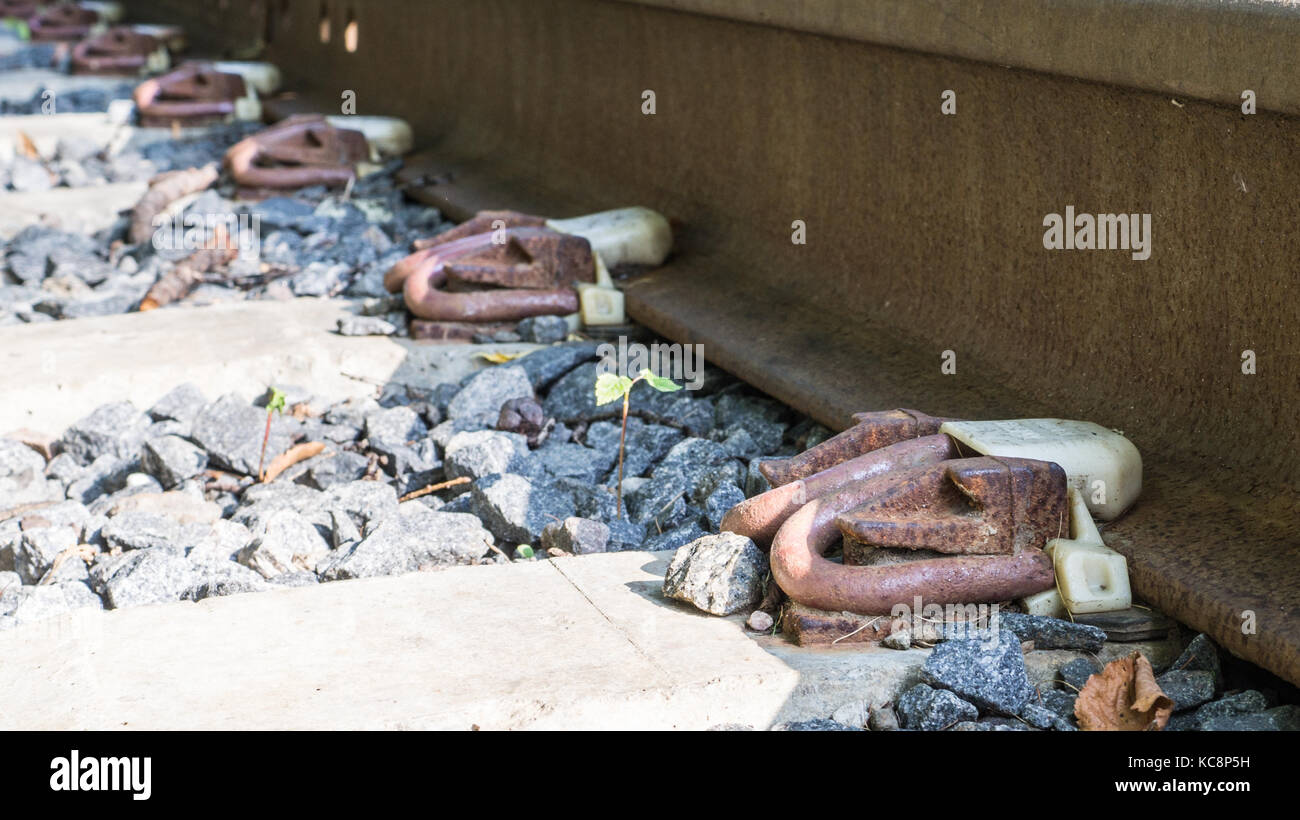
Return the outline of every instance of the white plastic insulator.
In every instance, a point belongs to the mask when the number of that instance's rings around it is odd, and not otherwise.
[[[270,96],[280,89],[282,79],[280,71],[274,64],[263,62],[237,61],[218,61],[211,64],[213,69],[219,72],[238,75],[261,96]]]
[[[410,152],[414,146],[414,136],[413,131],[407,122],[398,118],[377,116],[345,115],[327,116],[328,122],[337,128],[361,131],[365,136],[377,161],[401,156]]]
[[[1020,420],[947,422],[939,428],[969,450],[983,455],[1035,459],[1057,463],[1065,470],[1069,485],[1079,489],[1093,515],[1102,520],[1112,520],[1124,512],[1139,496],[1142,484],[1142,460],[1137,448],[1121,434],[1090,422],[1056,419],[1022,419]]]
[[[629,207],[568,219],[548,220],[547,225],[553,230],[585,237],[605,264],[611,268],[626,264],[657,266],[662,264],[672,249],[672,233],[670,223],[660,214],[645,207]]]
[[[102,21],[109,23],[118,23],[123,19],[124,13],[123,7],[120,3],[109,0],[83,0],[78,5],[98,13]]]

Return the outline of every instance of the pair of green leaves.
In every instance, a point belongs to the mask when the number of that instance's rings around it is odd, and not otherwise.
[[[272,393],[271,397],[267,404],[268,413],[273,411],[282,413],[286,407],[286,394],[280,390],[273,387],[271,389]]]
[[[635,384],[643,381],[659,392],[675,392],[683,388],[671,380],[657,375],[648,369],[643,369],[636,379],[609,373],[605,373],[598,376],[595,386],[596,403],[599,406],[625,399]]]

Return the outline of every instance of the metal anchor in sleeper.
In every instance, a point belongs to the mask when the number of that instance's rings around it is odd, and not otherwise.
[[[0,19],[29,21],[39,13],[42,5],[38,0],[0,0]]]
[[[49,7],[29,19],[29,29],[33,42],[73,42],[82,40],[90,35],[95,27],[101,24],[101,15],[97,12],[74,3],[66,2]]]
[[[188,63],[165,75],[147,80],[139,85],[132,94],[143,126],[166,126],[174,122],[190,125],[206,124],[232,117],[243,120],[256,120],[260,118],[260,108],[255,93],[250,90],[242,76],[217,70],[210,66],[197,63]]]
[[[463,224],[436,237],[415,242],[416,252],[394,266],[384,278],[389,292],[402,292],[408,308],[436,336],[469,323],[510,322],[533,316],[572,314],[581,310],[588,321],[587,296],[593,292],[622,294],[614,288],[607,269],[621,264],[661,265],[672,245],[671,227],[660,214],[645,208],[625,208],[572,219],[554,220],[512,211],[483,211]]]
[[[370,157],[370,151],[365,135],[360,132],[336,127],[319,115],[298,115],[240,141],[226,151],[225,162],[236,182],[251,194],[321,185],[336,187],[345,185],[357,176],[356,166]]]
[[[166,48],[156,37],[136,31],[128,26],[119,26],[82,40],[72,49],[71,64],[73,72],[79,74],[133,74],[166,70],[170,61]]]
[[[1044,551],[1050,540],[1078,529],[1067,504],[1067,485],[1108,488],[1102,496],[1094,496],[1091,513],[1107,519],[1117,516],[1135,500],[1141,486],[1141,461],[1136,449],[1123,436],[1091,423],[1048,419],[961,423],[903,410],[859,415],[857,426],[792,459],[763,463],[759,468],[778,486],[735,506],[725,517],[721,528],[747,535],[770,548],[773,577],[794,601],[820,609],[881,615],[918,597],[933,603],[982,603],[1030,597],[1055,586],[1054,561],[1061,561],[1066,550]],[[853,566],[849,549],[843,566],[825,559],[824,552],[843,535],[858,550],[926,551],[943,557]]]

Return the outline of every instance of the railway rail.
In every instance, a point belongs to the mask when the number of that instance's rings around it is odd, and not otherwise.
[[[922,4],[867,0],[775,5],[754,0],[384,0],[229,0],[208,4],[159,0],[125,5],[154,22],[183,25],[195,47],[236,57],[263,50],[296,92],[263,101],[266,117],[338,112],[341,99],[354,99],[359,113],[400,116],[413,124],[421,150],[402,172],[408,193],[459,220],[489,208],[562,217],[643,202],[673,218],[678,245],[668,264],[624,283],[630,317],[675,341],[702,344],[710,361],[838,430],[858,411],[900,406],[956,418],[1075,417],[1123,430],[1143,453],[1147,476],[1138,506],[1103,530],[1104,541],[1127,557],[1135,593],[1241,656],[1300,685],[1300,550],[1291,523],[1300,506],[1295,405],[1300,393],[1295,279],[1300,81],[1290,57],[1300,36],[1300,7],[1270,2],[1092,0],[1055,8],[1019,0]],[[1044,248],[1045,221],[1068,210],[1149,215],[1150,255]]]

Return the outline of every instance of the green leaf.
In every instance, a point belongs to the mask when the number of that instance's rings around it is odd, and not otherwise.
[[[515,553],[516,557],[525,560],[530,559],[534,557],[534,551],[530,545],[520,545],[516,548]]]
[[[671,380],[657,375],[648,369],[641,370],[640,378],[645,381],[656,390],[660,392],[676,392],[683,388]]]
[[[275,388],[271,388],[272,395],[267,405],[268,412],[272,411],[282,413],[286,406],[286,396],[284,392]]]
[[[634,384],[631,379],[611,373],[604,373],[598,377],[595,386],[596,405],[603,405],[622,400]]]

